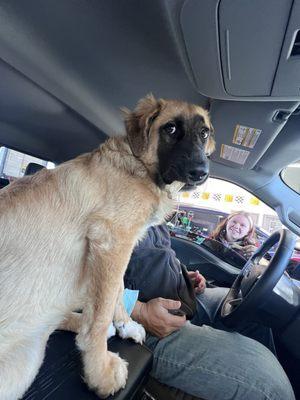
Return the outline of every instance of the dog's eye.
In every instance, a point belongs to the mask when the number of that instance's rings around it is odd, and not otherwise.
[[[207,128],[202,128],[200,132],[201,136],[203,139],[207,139],[209,135],[209,129]]]
[[[176,132],[176,125],[173,123],[169,123],[164,126],[164,130],[167,134],[172,135]]]

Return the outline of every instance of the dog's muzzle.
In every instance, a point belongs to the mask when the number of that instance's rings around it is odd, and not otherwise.
[[[209,166],[207,160],[202,162],[189,162],[184,165],[180,162],[177,166],[173,165],[162,175],[165,183],[170,184],[174,181],[179,181],[185,184],[184,188],[190,190],[194,188],[199,185],[203,184],[209,176]]]
[[[208,163],[204,162],[201,163],[193,165],[190,169],[189,168],[186,174],[186,183],[192,185],[197,186],[201,184],[207,179],[209,174],[209,170]]]

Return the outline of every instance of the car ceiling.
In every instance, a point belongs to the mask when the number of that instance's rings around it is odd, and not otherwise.
[[[214,176],[233,181],[251,191],[278,211],[283,222],[299,234],[300,212],[299,197],[282,183],[278,173],[285,165],[300,158],[299,114],[297,109],[300,101],[286,75],[283,83],[282,71],[286,71],[282,53],[293,34],[290,24],[295,24],[300,13],[299,1],[274,1],[273,15],[262,0],[252,0],[243,10],[237,1],[217,0],[153,0],[149,1],[131,0],[25,0],[0,0],[0,143],[58,163],[94,148],[108,136],[123,134],[123,125],[120,110],[122,106],[133,108],[138,99],[151,92],[158,97],[183,99],[207,107],[209,103],[218,146],[211,160],[211,171]],[[222,145],[231,145],[236,124],[263,130],[257,142],[243,166],[220,157]],[[268,18],[269,24],[261,33],[265,39],[262,46],[242,43],[243,59],[239,65],[239,41],[236,37],[235,31],[240,29],[243,40],[247,39],[247,27],[236,26],[236,18],[246,26],[248,15],[253,19],[257,11],[261,18]],[[228,51],[222,47],[223,24],[231,28],[224,31],[231,34],[231,79],[226,78],[223,56],[228,58]],[[286,191],[285,205],[277,194],[278,190]],[[276,37],[276,46],[269,51],[269,41]],[[255,39],[258,44],[260,24],[256,29]],[[294,59],[290,78],[295,78]],[[236,12],[231,22],[232,6]],[[254,55],[243,62],[251,51]],[[266,55],[264,61],[261,57],[262,51]],[[293,215],[293,222],[288,218]]]

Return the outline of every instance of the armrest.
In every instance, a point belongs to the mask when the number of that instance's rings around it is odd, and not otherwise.
[[[67,398],[74,400],[99,400],[95,393],[90,391],[82,379],[82,366],[80,353],[75,344],[75,334],[70,332],[56,331],[51,336],[48,342],[45,359],[41,368],[35,380],[23,398],[23,400],[64,400]],[[118,352],[120,356],[129,362],[129,377],[125,388],[113,396],[109,396],[109,400],[115,400],[132,399],[148,377],[152,364],[152,353],[144,346],[139,345],[129,340],[122,340],[118,337],[114,337],[109,340],[108,346],[111,351]]]

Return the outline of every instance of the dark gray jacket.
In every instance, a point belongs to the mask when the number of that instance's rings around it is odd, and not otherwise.
[[[182,303],[181,309],[186,313],[188,319],[191,319],[196,309],[196,303],[194,289],[186,271],[186,267],[176,258],[176,254],[171,247],[171,242],[169,232],[165,224],[158,226],[149,228],[145,238],[135,247],[124,278],[125,287],[132,289],[139,290],[139,301],[146,302],[154,298],[161,297],[176,300],[180,300]]]

